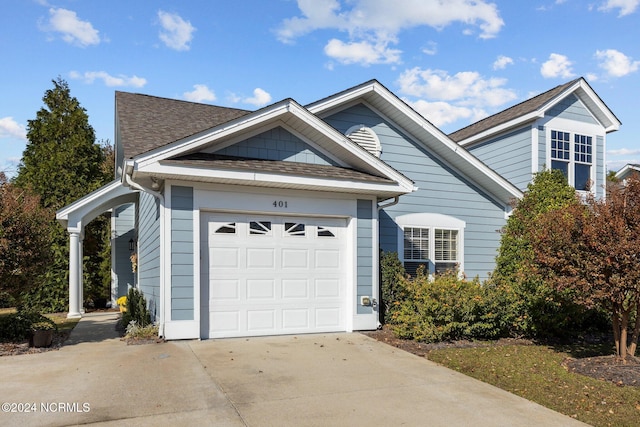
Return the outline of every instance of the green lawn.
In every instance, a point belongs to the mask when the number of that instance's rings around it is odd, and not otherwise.
[[[459,349],[451,348],[430,351],[429,359],[455,370],[493,385],[594,426],[640,426],[640,387],[623,387],[607,382],[568,372],[561,364],[566,357],[580,357],[598,354],[611,354],[611,351],[602,353],[602,347],[568,346],[557,348],[541,345],[509,345]]]

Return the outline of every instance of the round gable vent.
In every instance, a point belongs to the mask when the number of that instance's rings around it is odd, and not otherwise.
[[[369,128],[362,125],[352,126],[346,133],[346,136],[366,150],[370,153],[377,157],[380,157],[381,151],[381,145],[379,140],[377,136],[374,131]]]

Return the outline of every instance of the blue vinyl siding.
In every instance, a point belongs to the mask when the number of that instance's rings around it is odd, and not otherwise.
[[[373,208],[371,200],[357,200],[357,300],[357,314],[367,314],[372,312],[372,308],[367,306],[360,305],[360,296],[367,296],[372,297],[373,293]]]
[[[139,214],[138,249],[138,286],[147,299],[149,310],[154,321],[158,319],[160,315],[159,311],[160,295],[160,208],[158,200],[153,196],[147,193],[141,192],[140,194],[138,216]],[[130,261],[127,265],[131,266]]]
[[[171,312],[171,320],[194,320],[194,257],[193,248],[194,240],[193,217],[193,187],[171,186],[171,193]]]
[[[399,204],[380,211],[380,245],[382,250],[398,252],[399,229],[393,218],[397,216],[412,213],[430,212],[453,216],[466,222],[464,234],[465,273],[470,277],[478,276],[485,279],[495,267],[495,259],[500,239],[499,231],[505,224],[505,207],[492,200],[472,183],[462,177],[448,166],[440,161],[429,151],[404,137],[394,126],[363,105],[357,105],[326,118],[327,122],[343,133],[354,124],[363,124],[373,130],[379,138],[382,146],[381,159],[414,181],[419,190],[411,194],[401,196]]]
[[[218,154],[247,158],[288,161],[295,162],[337,166],[337,164],[320,152],[316,150],[297,137],[281,127],[277,127],[225,148],[216,152]]]
[[[571,94],[546,112],[545,116],[550,117],[556,117],[592,124],[599,124],[595,119],[575,95]]]
[[[112,250],[114,254],[115,260],[113,267],[113,277],[115,288],[114,300],[121,296],[127,295],[129,288],[135,285],[135,277],[132,268],[130,259],[131,253],[129,249],[129,240],[136,240],[135,229],[135,216],[136,208],[134,204],[128,204],[117,207],[113,212],[115,223],[114,235],[116,236],[112,241]]]
[[[508,180],[523,192],[532,178],[531,163],[532,165],[532,150],[531,127],[525,127],[505,134],[469,148],[469,151],[481,160],[487,165]]]

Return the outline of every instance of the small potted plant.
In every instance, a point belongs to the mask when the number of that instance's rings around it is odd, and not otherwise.
[[[120,297],[116,300],[116,302],[119,307],[121,313],[124,312],[126,312],[127,308],[127,296],[125,295]]]
[[[31,327],[32,337],[32,345],[35,347],[48,347],[52,345],[53,335],[57,328],[54,322],[50,321],[43,321],[34,322]]]

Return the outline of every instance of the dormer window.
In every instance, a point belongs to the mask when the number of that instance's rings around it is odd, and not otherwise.
[[[377,136],[373,130],[363,125],[357,125],[348,129],[345,135],[370,153],[379,158],[381,154],[381,145]]]
[[[591,175],[591,171],[593,163],[593,138],[589,136],[561,131],[551,130],[551,168],[561,170],[569,182],[576,190],[583,191],[587,191]]]

